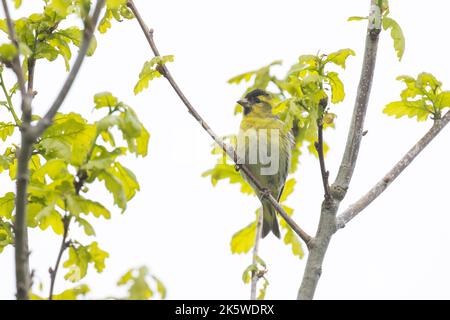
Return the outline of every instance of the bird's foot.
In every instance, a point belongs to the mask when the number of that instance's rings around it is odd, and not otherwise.
[[[271,193],[269,189],[267,188],[263,188],[261,191],[261,197],[262,199],[267,198],[271,195]]]

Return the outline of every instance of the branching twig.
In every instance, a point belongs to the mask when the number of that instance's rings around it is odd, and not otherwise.
[[[187,108],[189,112],[199,123],[203,128],[211,137],[227,154],[235,163],[237,168],[243,171],[250,181],[257,187],[259,191],[265,190],[255,178],[247,167],[240,162],[234,148],[224,143],[220,137],[214,132],[196,110],[184,94],[174,79],[165,65],[160,65],[158,70],[168,81],[174,90]],[[313,239],[293,221],[273,196],[269,194],[267,198],[278,212],[299,237],[309,246]],[[137,19],[146,38],[155,56],[160,56],[160,54],[153,38],[153,30],[148,28],[135,5],[133,1],[129,0],[127,4]]]
[[[72,216],[66,212],[65,216],[63,218],[63,224],[64,230],[62,239],[61,243],[56,262],[54,267],[49,269],[50,277],[50,283],[49,300],[53,300],[54,284],[55,286],[56,277],[62,257],[62,256],[65,251],[69,246],[67,239],[70,224]]]
[[[330,241],[332,236],[336,230],[335,218],[340,203],[344,198],[351,180],[356,163],[362,137],[365,117],[369,99],[374,73],[379,36],[381,29],[381,11],[377,0],[371,0],[371,5],[362,70],[356,98],[354,110],[345,150],[338,173],[336,180],[330,188],[331,199],[328,201],[324,200],[322,204],[321,213],[319,224],[312,248],[310,250],[301,285],[298,294],[298,299],[312,299],[314,295],[321,274],[323,261]]]
[[[336,220],[337,228],[343,228],[349,221],[355,217],[386,190],[391,183],[402,173],[404,169],[410,165],[417,155],[421,153],[424,149],[441,131],[450,121],[450,112],[449,110],[442,119],[435,120],[434,125],[406,154],[382,179],[363,196],[338,216]]]
[[[255,243],[253,249],[253,253],[252,264],[256,266],[258,265],[259,248],[259,244],[261,237],[261,233],[263,221],[263,211],[262,206],[258,213],[257,220],[255,238]],[[252,271],[251,284],[251,289],[250,300],[256,300],[257,285],[259,278],[258,271],[256,270],[257,271]]]

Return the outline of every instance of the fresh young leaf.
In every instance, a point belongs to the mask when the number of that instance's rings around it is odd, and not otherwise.
[[[4,141],[14,133],[15,125],[12,123],[8,123],[0,122],[0,139]]]
[[[423,99],[416,101],[397,101],[389,103],[382,112],[390,116],[394,116],[398,118],[405,116],[407,116],[410,118],[416,117],[418,121],[424,121],[428,119],[428,117],[431,113],[431,111],[424,100]]]
[[[7,192],[4,196],[0,198],[0,217],[3,217],[7,219],[11,219],[12,217],[12,213],[15,207],[15,194],[11,192]]]
[[[344,86],[337,73],[335,72],[328,72],[326,77],[327,81],[330,85],[332,93],[332,95],[331,102],[335,104],[343,101],[345,97],[345,95]]]
[[[330,54],[329,54],[324,62],[325,63],[331,62],[345,69],[346,65],[346,61],[349,56],[355,56],[355,52],[351,49],[342,49],[338,51]]]
[[[173,62],[175,58],[171,55],[160,57],[155,57],[149,61],[144,63],[144,65],[139,75],[139,80],[135,86],[134,91],[135,95],[141,92],[149,86],[149,82],[154,79],[162,76],[159,70],[160,67],[168,62]]]
[[[392,40],[393,38],[395,51],[397,52],[398,59],[401,60],[403,56],[405,48],[405,40],[403,32],[401,28],[397,22],[393,19],[389,17],[385,16],[384,16],[382,21],[383,29],[386,30],[390,29]]]
[[[234,234],[230,244],[232,254],[238,254],[245,253],[249,252],[254,245],[256,234],[256,222],[253,222]]]

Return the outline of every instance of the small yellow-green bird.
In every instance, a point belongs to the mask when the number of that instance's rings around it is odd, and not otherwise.
[[[237,152],[241,162],[247,166],[254,177],[259,181],[265,192],[269,192],[275,199],[279,200],[283,190],[289,170],[291,159],[291,152],[293,144],[293,137],[291,133],[285,129],[285,125],[277,116],[272,113],[272,100],[270,94],[260,89],[255,89],[247,94],[244,98],[237,102],[243,107],[243,116],[240,127],[238,138]],[[253,183],[246,177],[245,173],[241,172],[245,180],[249,182],[252,187],[255,191],[262,204],[263,210],[263,223],[261,236],[264,238],[271,231],[280,239],[280,231],[276,215],[276,211],[268,199],[264,196],[264,192],[259,191]]]

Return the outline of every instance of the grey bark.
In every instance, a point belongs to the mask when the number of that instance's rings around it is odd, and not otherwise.
[[[383,178],[363,196],[338,216],[336,220],[336,224],[338,229],[345,227],[346,224],[355,217],[386,190],[388,187],[411,163],[442,130],[450,121],[450,110],[440,119],[436,119],[431,129],[421,138]]]

